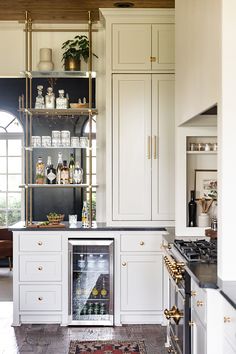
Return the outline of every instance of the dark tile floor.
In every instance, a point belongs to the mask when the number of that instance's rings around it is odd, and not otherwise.
[[[20,327],[11,328],[12,314],[12,302],[0,302],[0,354],[68,354],[70,340],[111,340],[115,339],[126,340],[144,340],[148,354],[162,354],[166,353],[164,346],[166,328],[159,325],[132,325],[112,328],[112,327],[101,328],[97,327],[92,328],[90,327],[85,328],[79,327],[61,327],[57,325],[23,325]]]

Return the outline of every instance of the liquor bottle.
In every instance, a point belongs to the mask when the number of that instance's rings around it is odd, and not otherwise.
[[[58,90],[59,94],[59,96],[60,97],[56,98],[56,108],[59,109],[67,109],[67,102],[68,102],[66,97],[64,97],[64,90]]]
[[[56,184],[56,170],[53,166],[52,163],[47,170],[47,174],[46,179],[47,184]]]
[[[47,161],[47,163],[45,169],[45,176],[47,179],[47,172],[51,165],[52,165],[51,156],[48,156]]]
[[[74,156],[72,152],[70,155],[69,170],[69,183],[72,184],[73,184],[74,179],[74,175],[75,167]]]
[[[38,160],[36,164],[36,184],[42,184],[44,183],[45,173],[45,166],[42,160],[42,157],[38,157]]]
[[[83,170],[80,166],[79,162],[76,162],[75,168],[74,171],[73,179],[73,183],[78,184],[82,183],[83,179]]]
[[[83,202],[82,215],[82,227],[88,227],[88,213],[87,202],[85,201]]]
[[[54,109],[55,107],[55,95],[54,95],[52,87],[48,87],[47,91],[47,95],[45,97],[45,108],[48,109]]]
[[[67,165],[67,161],[65,160],[63,160],[63,165],[61,169],[61,184],[69,184],[69,169]]]
[[[191,199],[189,203],[188,204],[189,220],[189,227],[196,227],[196,217],[197,205],[195,201],[195,191],[192,190],[191,193]]]
[[[42,84],[37,86],[38,94],[36,98],[35,105],[35,109],[44,109],[45,107],[44,98],[42,94],[43,88]]]
[[[105,277],[103,277],[102,281],[101,296],[102,298],[106,298],[108,293],[107,288],[106,290]]]
[[[62,157],[62,153],[59,152],[58,155],[58,160],[56,172],[57,177],[56,180],[57,184],[61,184],[61,170],[63,166]]]

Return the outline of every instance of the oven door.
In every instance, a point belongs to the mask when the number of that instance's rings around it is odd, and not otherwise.
[[[185,321],[184,317],[185,305],[185,300],[184,293],[173,280],[169,277],[169,299],[170,309],[164,313],[169,321],[169,336],[171,345],[176,353],[180,354],[184,354],[184,331]]]

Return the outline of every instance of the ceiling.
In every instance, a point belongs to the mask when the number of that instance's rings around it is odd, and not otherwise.
[[[114,3],[118,2],[122,3],[126,2],[130,2],[134,4],[134,8],[174,8],[175,0],[0,0],[0,21],[9,20],[16,20],[20,21],[24,20],[24,11],[29,11],[33,20],[39,22],[73,22],[82,21],[87,19],[87,15],[86,11],[91,10],[93,19],[98,20],[98,8],[110,8],[114,7]]]

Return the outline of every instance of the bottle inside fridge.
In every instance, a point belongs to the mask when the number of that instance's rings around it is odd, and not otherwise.
[[[83,240],[71,239],[69,241],[70,263],[71,274],[70,279],[71,287],[71,324],[76,325],[113,325],[113,240],[109,239],[99,240]]]

